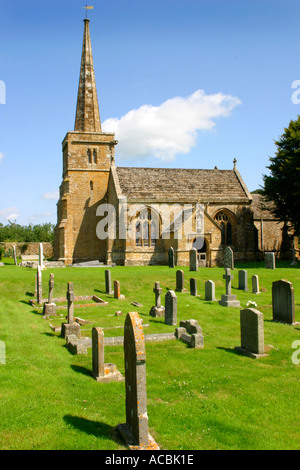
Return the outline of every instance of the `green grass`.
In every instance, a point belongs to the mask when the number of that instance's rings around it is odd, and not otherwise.
[[[190,350],[183,342],[146,343],[148,415],[150,432],[162,449],[174,450],[217,449],[300,449],[299,404],[300,366],[292,363],[292,343],[300,338],[300,327],[272,323],[271,292],[272,281],[284,278],[294,283],[296,307],[296,320],[300,322],[300,266],[291,267],[289,262],[278,262],[276,271],[265,270],[262,264],[238,264],[234,273],[233,290],[244,308],[248,300],[255,300],[264,316],[265,344],[275,346],[268,357],[255,360],[235,354],[234,347],[240,345],[239,309],[223,308],[216,303],[204,301],[204,282],[209,279],[216,281],[216,298],[224,293],[223,268],[204,268],[192,273],[184,266],[186,288],[189,288],[189,277],[197,277],[199,298],[178,292],[178,321],[193,318],[199,321],[205,337],[203,350]],[[11,260],[3,259],[6,265],[0,268],[0,340],[6,344],[6,365],[0,365],[0,449],[125,449],[114,428],[125,421],[125,383],[99,384],[91,376],[91,349],[86,356],[74,356],[69,353],[63,340],[51,330],[50,324],[61,325],[63,316],[45,320],[28,304],[34,293],[35,270],[12,266]],[[154,302],[153,283],[159,280],[163,291],[174,289],[176,268],[160,267],[116,267],[111,269],[113,279],[119,279],[126,300],[118,301],[104,293],[104,268],[68,268],[51,270],[55,275],[54,297],[65,296],[68,281],[73,281],[75,295],[96,295],[109,301],[109,305],[75,309],[75,315],[92,323],[82,327],[83,335],[90,337],[92,326],[108,327],[123,326],[127,311],[138,311],[144,322],[146,334],[174,331],[174,327],[166,326],[162,320],[150,317],[149,312]],[[258,273],[262,294],[256,295],[237,290],[238,269],[247,269],[250,289],[252,275]],[[124,356],[122,346],[106,347],[105,360],[116,364],[120,372],[124,373]],[[50,270],[43,272],[43,292],[47,298]],[[122,329],[105,329],[105,336],[123,335]],[[134,300],[144,305],[142,309],[130,305]],[[117,310],[122,310],[124,317],[114,316]]]

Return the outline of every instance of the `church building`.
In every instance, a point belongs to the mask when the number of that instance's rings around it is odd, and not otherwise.
[[[74,132],[68,132],[62,144],[63,158],[63,170],[59,201],[57,205],[57,224],[55,229],[54,258],[68,265],[78,262],[97,260],[106,264],[131,265],[167,265],[169,249],[173,247],[177,265],[187,265],[189,261],[189,252],[192,247],[197,247],[200,266],[222,265],[224,248],[231,246],[236,261],[253,261],[262,259],[264,251],[275,251],[278,257],[290,256],[291,242],[283,223],[275,219],[269,210],[262,210],[261,196],[249,192],[237,168],[236,159],[231,170],[209,169],[189,169],[117,167],[115,161],[115,149],[117,142],[113,133],[102,132],[94,70],[89,25],[89,20],[85,18],[81,65]],[[110,227],[111,218],[115,225],[103,236],[104,221]],[[124,219],[128,223],[124,232]],[[201,207],[201,217],[197,216]]]

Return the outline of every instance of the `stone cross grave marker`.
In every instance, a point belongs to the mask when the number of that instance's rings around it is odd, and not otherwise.
[[[198,271],[198,257],[197,259],[198,254],[196,248],[192,248],[189,253],[190,267],[190,271]]]
[[[222,297],[220,301],[219,302],[220,305],[227,307],[240,307],[240,303],[237,299],[236,296],[231,293],[231,282],[233,279],[233,275],[231,275],[231,271],[228,267],[225,270],[225,275],[223,275],[223,278],[226,282],[226,295],[222,295]]]
[[[241,290],[246,291],[250,290],[248,288],[248,274],[246,270],[240,270],[238,273],[238,279],[239,285],[238,289]]]
[[[215,294],[215,284],[212,280],[208,280],[205,284],[205,300],[208,301],[216,301]]]
[[[224,251],[224,268],[234,269],[234,257],[233,250],[230,248],[232,247],[227,246]]]
[[[112,290],[111,281],[111,271],[109,270],[105,270],[105,284],[106,294],[110,295],[114,294],[114,291]]]
[[[281,322],[289,324],[295,324],[295,306],[294,289],[292,283],[285,280],[281,280],[273,282],[272,287],[272,299],[273,317],[273,321]]]
[[[265,263],[265,269],[275,269],[276,265],[275,258],[275,254],[272,252],[268,252],[270,253],[265,253],[264,257]]]
[[[102,328],[92,328],[92,371],[93,375],[98,382],[103,382],[107,383],[115,381],[119,382],[124,380],[124,378],[116,368],[115,364],[109,363],[105,363],[104,356],[104,333]]]
[[[165,324],[172,325],[174,325],[173,326],[177,324],[177,297],[174,291],[170,290],[166,293],[165,298]]]
[[[253,275],[252,278],[252,293],[254,294],[258,294],[260,293],[259,284],[259,279],[258,275]]]
[[[146,358],[145,341],[142,323],[139,315],[135,312],[131,312],[126,315],[124,334],[125,377],[126,399],[126,424],[118,425],[118,429],[126,443],[132,449],[158,449],[158,447],[149,434],[148,429],[147,399],[146,378]]]
[[[67,323],[64,322],[62,325],[61,334],[62,337],[68,339],[66,338],[70,335],[74,335],[78,337],[79,338],[81,337],[80,324],[74,321],[74,303],[75,299],[73,283],[69,281],[68,286],[68,288],[66,296],[67,297],[68,307]]]
[[[175,266],[175,255],[173,247],[170,247],[169,252],[169,268],[174,268]]]
[[[182,270],[178,270],[177,272],[176,270],[176,287],[175,291],[178,292],[186,292],[186,291],[184,287],[184,272]]]
[[[155,285],[153,291],[155,294],[155,306],[152,307],[150,311],[150,315],[154,317],[163,317],[165,313],[165,309],[161,304],[161,298],[162,290],[160,287],[160,283],[157,281],[156,280]]]
[[[263,314],[257,310],[252,308],[249,308],[241,310],[240,315],[241,346],[234,349],[242,354],[254,358],[258,358],[268,356],[264,352],[264,325]]]
[[[190,278],[190,294],[193,296],[197,296],[197,280],[194,278]]]

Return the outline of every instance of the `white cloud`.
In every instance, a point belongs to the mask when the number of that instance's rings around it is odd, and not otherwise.
[[[4,219],[8,221],[15,221],[18,217],[19,219],[20,215],[18,209],[15,207],[9,207],[11,208],[6,208],[2,210],[0,210],[0,218]]]
[[[52,192],[45,193],[42,195],[42,199],[54,200],[58,200],[59,198],[59,192],[57,191]]]
[[[145,105],[130,111],[120,119],[114,118],[107,119],[103,124],[103,131],[114,132],[119,143],[117,149],[121,159],[141,157],[155,157],[167,161],[173,160],[178,153],[187,154],[196,144],[198,132],[211,130],[215,125],[215,119],[222,117],[228,117],[234,108],[241,103],[239,99],[230,95],[225,95],[221,93],[208,95],[202,90],[198,90],[188,97],[177,97],[167,100],[159,106]]]
[[[4,154],[0,152],[0,165],[4,157]]]

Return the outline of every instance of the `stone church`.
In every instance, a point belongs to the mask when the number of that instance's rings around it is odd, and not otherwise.
[[[68,132],[62,144],[63,158],[63,170],[59,201],[57,205],[57,224],[55,229],[54,258],[68,265],[77,262],[96,260],[107,264],[130,265],[167,265],[170,246],[174,248],[177,265],[187,265],[189,261],[189,252],[192,247],[197,247],[200,266],[222,265],[224,248],[229,245],[233,250],[236,261],[252,261],[262,259],[264,251],[275,251],[278,257],[287,257],[291,249],[291,242],[284,224],[274,218],[269,210],[263,210],[261,196],[250,194],[237,168],[235,159],[231,170],[209,169],[176,169],[117,167],[115,163],[115,149],[117,143],[114,133],[102,133],[94,70],[89,25],[89,20],[85,18],[81,65],[74,132]],[[115,209],[114,214],[115,227],[112,231],[112,236],[99,236],[99,223],[105,219],[107,207]],[[124,216],[124,210],[130,230],[120,230],[120,218]],[[197,209],[200,205],[202,209],[202,222],[198,228]],[[188,229],[182,230],[184,220],[189,220]],[[168,209],[167,222],[165,216]]]

